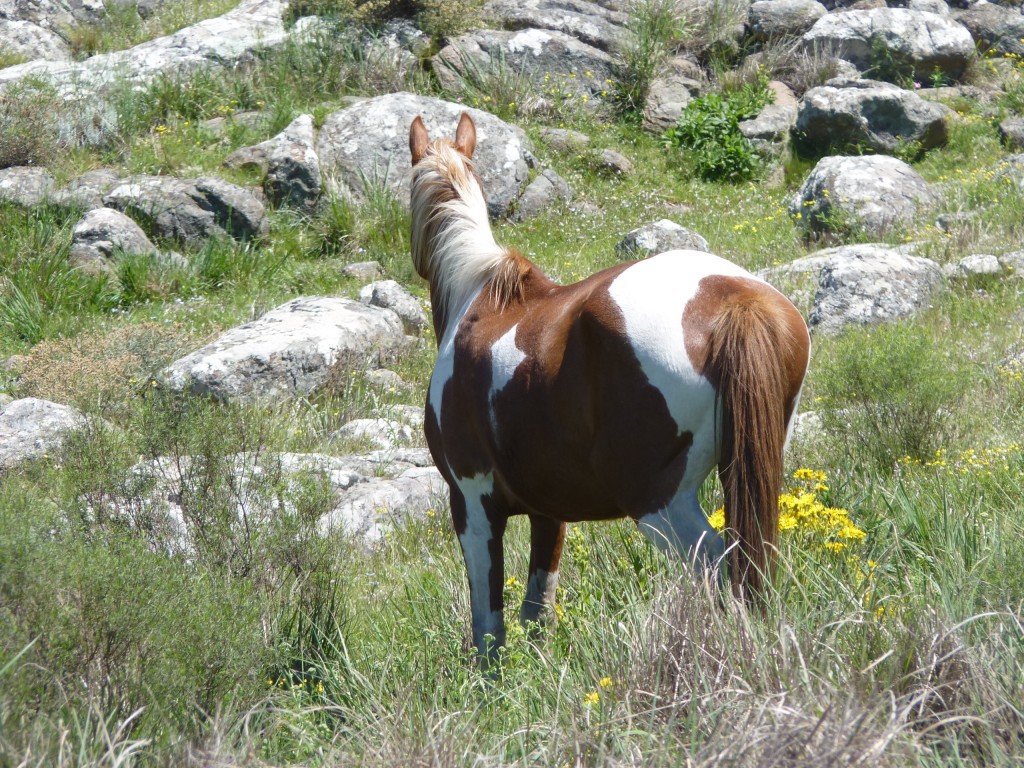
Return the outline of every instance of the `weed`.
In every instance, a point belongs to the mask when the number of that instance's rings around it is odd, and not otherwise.
[[[621,47],[621,64],[616,71],[615,100],[620,112],[638,119],[644,108],[650,86],[663,62],[687,34],[686,25],[680,15],[677,0],[635,0],[630,7],[628,33]]]

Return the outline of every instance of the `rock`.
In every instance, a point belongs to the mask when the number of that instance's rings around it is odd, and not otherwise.
[[[909,142],[918,142],[924,150],[944,145],[948,137],[947,116],[951,111],[942,105],[926,101],[915,93],[884,82],[868,80],[832,80],[827,85],[808,90],[801,101],[796,122],[796,146],[804,153],[819,156],[835,151],[865,148],[882,153],[893,153]]]
[[[26,461],[37,458],[58,447],[66,433],[85,427],[86,421],[84,415],[72,407],[34,398],[25,398],[10,402],[0,409],[0,473],[11,469]]]
[[[55,181],[52,175],[46,169],[26,166],[18,166],[0,169],[0,202],[9,202],[27,208],[35,207],[49,199],[54,191]]]
[[[0,51],[29,61],[40,59],[52,61],[65,61],[70,59],[70,49],[67,44],[59,35],[32,22],[0,18]]]
[[[392,354],[406,346],[401,319],[392,311],[341,298],[304,297],[290,301],[255,320],[228,331],[215,341],[175,362],[161,373],[158,381],[168,389],[190,391],[220,399],[302,397],[325,385],[338,368],[364,368],[382,354]]]
[[[413,387],[407,382],[403,380],[399,374],[391,370],[385,369],[374,369],[366,372],[364,377],[368,385],[382,392],[399,393],[409,393],[413,391]]]
[[[420,333],[428,322],[427,316],[420,301],[415,298],[410,292],[394,280],[383,280],[365,286],[360,290],[359,297],[360,302],[367,305],[391,310],[401,319],[407,332],[412,333]]]
[[[925,82],[937,67],[947,77],[959,80],[975,51],[973,39],[965,27],[949,18],[936,14],[899,8],[879,8],[871,10],[857,10],[834,12],[820,18],[801,39],[805,51],[834,51],[836,55],[853,63],[861,72],[869,72],[878,77],[877,70],[905,69],[908,75]]]
[[[1001,274],[1004,268],[996,256],[987,254],[972,254],[953,264],[946,265],[943,269],[943,275],[948,278],[963,279],[979,276],[996,276]]]
[[[699,67],[685,57],[673,57],[663,67],[663,71],[656,76],[651,83],[643,110],[643,126],[646,130],[659,134],[676,125],[686,106],[704,90],[704,83]]]
[[[940,267],[933,261],[875,245],[854,245],[820,251],[818,256],[827,256],[827,261],[822,268],[809,324],[813,330],[829,334],[838,333],[850,324],[867,325],[893,321],[910,316],[927,307],[934,294],[941,287],[942,275]]]
[[[60,205],[77,207],[86,211],[104,207],[103,197],[123,181],[118,173],[110,169],[95,169],[78,176],[56,192],[53,196],[53,200]]]
[[[602,150],[597,154],[596,161],[596,167],[600,170],[608,171],[615,174],[627,175],[633,172],[633,165],[631,161],[619,152],[607,148]]]
[[[285,205],[308,210],[314,207],[321,193],[321,173],[319,159],[315,150],[315,131],[312,115],[300,115],[278,135],[257,145],[241,148],[230,154],[224,161],[226,167],[256,167],[265,175],[264,190],[268,200],[275,206]]]
[[[31,78],[46,80],[60,95],[75,104],[86,105],[95,102],[99,95],[119,84],[143,85],[161,75],[186,77],[200,70],[230,67],[254,51],[286,42],[290,36],[284,25],[283,12],[287,6],[286,0],[242,0],[237,6],[220,17],[208,19],[164,37],[157,38],[125,50],[93,56],[81,62],[40,59],[0,70],[0,91],[5,85]],[[59,29],[66,25],[57,21],[52,28]],[[103,2],[94,2],[99,11],[103,10]]]
[[[375,261],[364,261],[349,264],[344,266],[341,272],[344,277],[356,279],[364,281],[376,279],[384,274],[383,268],[379,262]]]
[[[566,203],[572,200],[573,194],[567,182],[551,169],[546,169],[529,184],[520,199],[513,218],[518,221],[523,221],[537,216],[550,209],[559,202]]]
[[[1002,142],[1008,149],[1024,149],[1024,118],[1016,117],[1011,117],[1003,120],[999,126],[999,134]]]
[[[434,72],[442,86],[450,91],[458,92],[466,81],[480,81],[480,75],[506,68],[529,80],[543,95],[575,100],[586,106],[597,106],[610,92],[615,76],[615,61],[609,53],[585,43],[563,32],[543,29],[530,28],[515,31],[493,30],[479,30],[462,35],[453,40],[432,59]]]
[[[472,116],[477,129],[478,142],[474,160],[474,169],[481,177],[491,216],[507,216],[527,181],[529,165],[533,162],[524,132],[488,113],[459,104],[402,92],[369,99],[331,114],[321,128],[316,147],[327,187],[360,198],[365,195],[364,185],[380,185],[390,190],[403,205],[408,205],[410,159],[408,145],[409,128],[416,115],[422,115],[431,137],[452,137],[463,110]]]
[[[998,55],[1013,54],[1017,56],[1024,56],[1024,17],[1019,8],[1013,10],[991,2],[977,2],[967,9],[954,14],[955,20],[967,28],[980,51],[990,51]]]
[[[645,258],[662,252],[674,250],[692,250],[710,253],[709,245],[702,236],[670,220],[662,219],[628,232],[615,247],[616,256],[621,260]]]
[[[870,235],[882,235],[895,226],[911,222],[922,208],[937,202],[937,195],[923,178],[906,163],[888,156],[832,156],[820,160],[793,197],[789,207],[790,214],[801,226],[814,231],[828,231],[847,226],[859,227]]]
[[[999,265],[1012,277],[1018,279],[1024,279],[1024,250],[1020,250],[1004,254],[998,257]]]
[[[816,0],[758,0],[751,4],[749,15],[750,35],[755,40],[761,42],[778,40],[789,37],[799,37],[810,29],[816,21],[827,13],[826,7]]]
[[[574,130],[555,128],[541,128],[540,137],[545,144],[555,150],[567,153],[579,153],[589,147],[591,141],[588,135]]]
[[[331,435],[329,439],[333,441],[340,440],[359,440],[368,441],[376,447],[383,450],[408,446],[413,442],[414,434],[412,427],[407,424],[393,420],[380,418],[358,419],[347,423]]]
[[[752,142],[755,148],[764,155],[778,157],[785,153],[789,143],[790,133],[797,121],[797,108],[793,104],[773,103],[765,106],[755,118],[739,122],[738,126],[742,135]],[[776,0],[761,0],[774,2]]]
[[[950,16],[950,10],[949,5],[943,0],[908,0],[906,6],[909,10],[935,13],[942,16]]]
[[[108,208],[98,208],[90,211],[76,224],[72,234],[72,243],[69,257],[72,263],[79,267],[103,270],[109,269],[118,253],[141,254],[157,253],[158,249],[133,220],[118,211]]]
[[[176,239],[187,245],[199,246],[209,238],[226,235],[245,240],[265,236],[270,229],[263,204],[247,190],[214,177],[205,177],[192,180],[158,176],[141,176],[129,180],[117,186],[104,196],[104,204],[123,212],[130,212],[163,238]]]
[[[627,32],[628,14],[605,7],[597,3],[580,0],[489,0],[484,7],[484,12],[487,17],[496,21],[498,27],[511,30],[534,29],[553,30],[570,36],[586,44],[613,54]]]
[[[1008,185],[1013,185],[1024,193],[1024,153],[1009,156],[1002,159],[991,169],[993,179],[998,182],[1002,182]]]
[[[355,486],[347,492],[339,505],[321,520],[320,528],[323,533],[340,531],[367,544],[375,544],[383,540],[388,530],[412,517],[423,517],[429,512],[446,506],[447,486],[434,466],[407,470],[393,480],[381,480],[374,478]]]

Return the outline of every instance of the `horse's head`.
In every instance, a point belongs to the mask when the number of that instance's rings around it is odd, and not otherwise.
[[[443,138],[431,140],[421,117],[417,116],[410,126],[409,143],[412,165],[411,188],[412,236],[412,258],[417,272],[427,280],[433,281],[437,258],[434,252],[438,246],[438,236],[456,229],[489,229],[485,199],[480,179],[474,171],[472,159],[476,144],[476,128],[471,117],[463,111],[453,139]]]

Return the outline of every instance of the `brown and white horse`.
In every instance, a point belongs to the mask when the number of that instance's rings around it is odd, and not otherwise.
[[[428,391],[425,432],[433,458],[450,487],[451,513],[467,567],[472,611],[473,640],[485,663],[505,641],[502,597],[504,581],[503,535],[510,515],[528,514],[531,525],[531,557],[521,622],[540,621],[550,616],[567,522],[631,517],[658,547],[677,551],[707,570],[726,564],[736,594],[759,594],[773,563],[784,447],[808,363],[809,337],[803,317],[781,293],[736,265],[703,251],[673,251],[609,268],[570,286],[557,285],[517,251],[498,245],[492,236],[483,190],[472,164],[477,132],[471,118],[463,112],[453,141],[431,140],[420,116],[410,126],[412,258],[418,273],[429,282],[438,355]],[[731,548],[709,525],[697,498],[700,485],[716,464],[723,484]]]

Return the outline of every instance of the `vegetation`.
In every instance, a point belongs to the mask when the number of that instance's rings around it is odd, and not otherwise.
[[[650,547],[629,522],[572,526],[567,537],[555,628],[532,638],[518,630],[513,613],[523,594],[529,532],[518,518],[507,533],[508,649],[495,679],[478,673],[470,647],[464,567],[444,506],[400,528],[372,551],[317,525],[335,501],[322,471],[286,472],[281,453],[337,453],[330,437],[342,424],[395,404],[422,402],[434,354],[429,333],[393,365],[415,393],[390,392],[352,375],[313,397],[265,408],[155,392],[149,375],[189,348],[290,298],[305,294],[354,295],[360,286],[341,267],[367,258],[426,300],[408,259],[408,214],[390,192],[373,188],[364,202],[330,197],[315,215],[276,209],[267,240],[183,249],[183,266],[122,257],[113,276],[84,276],[67,262],[77,210],[0,204],[0,386],[12,397],[35,396],[75,404],[86,412],[87,425],[58,450],[0,475],[0,765],[388,765],[729,765],[1012,766],[1024,757],[1024,470],[1023,281],[1011,275],[955,281],[914,322],[818,337],[800,411],[813,411],[792,443],[781,518],[780,572],[762,613],[748,614]],[[625,116],[609,122],[498,70],[465,97],[514,119],[535,139],[544,127],[570,127],[631,157],[633,174],[602,174],[587,152],[553,153],[534,140],[539,159],[569,181],[578,201],[522,223],[497,223],[497,239],[517,246],[558,281],[569,282],[615,263],[614,244],[635,226],[666,216],[702,234],[716,252],[754,270],[791,261],[817,249],[785,211],[807,168],[793,160],[774,184],[762,182],[726,151],[721,173],[701,173]],[[0,165],[45,165],[61,182],[93,168],[186,175],[218,172],[230,151],[266,139],[304,111],[321,123],[343,97],[404,89],[444,96],[428,76],[367,53],[360,31],[343,28],[264,54],[244,72],[206,73],[117,92],[115,121],[97,148],[71,146],[43,119],[55,96],[37,83],[0,100]],[[963,97],[947,145],[915,161],[918,172],[945,189],[945,210],[961,215],[940,229],[931,216],[887,237],[945,265],[973,253],[1007,253],[1024,241],[1024,197],[990,170],[1004,154],[990,109]],[[699,110],[727,126],[764,103],[763,82],[707,97]],[[780,56],[765,66],[811,85],[829,63]],[[152,501],[156,485],[173,478],[182,513],[176,519]],[[1019,114],[1019,80],[1012,71],[996,109]],[[786,288],[806,310],[816,284],[795,278]],[[708,511],[720,506],[720,489],[710,481],[702,494]]]

